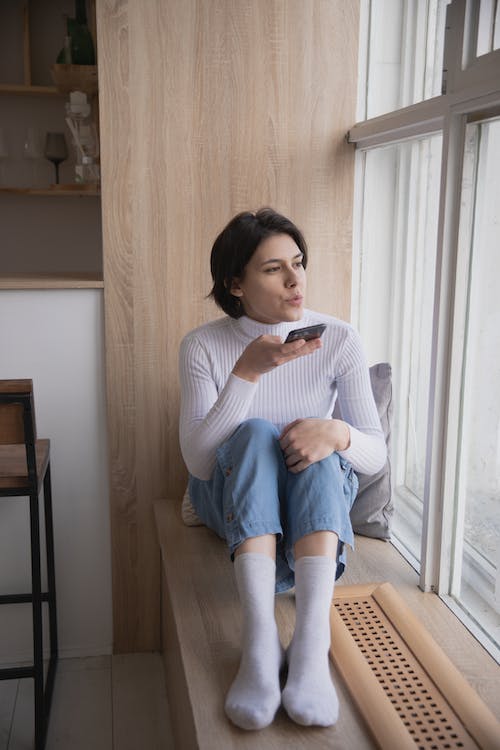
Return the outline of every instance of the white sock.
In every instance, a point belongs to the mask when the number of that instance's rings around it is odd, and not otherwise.
[[[283,704],[289,716],[296,722],[303,725],[331,726],[337,721],[339,708],[337,695],[330,674],[328,651],[330,646],[330,621],[329,617],[335,579],[336,563],[332,558],[325,556],[307,556],[296,561],[295,568],[296,625],[294,634],[287,653],[289,668],[287,681],[282,696]]]
[[[244,729],[260,729],[269,725],[273,720],[281,701],[279,674],[284,660],[284,652],[280,642],[274,613],[275,603],[275,585],[276,567],[274,561],[269,556],[259,553],[242,553],[235,558],[234,568],[242,608],[243,630],[242,656],[238,673],[227,695],[225,706],[226,713],[233,723]]]

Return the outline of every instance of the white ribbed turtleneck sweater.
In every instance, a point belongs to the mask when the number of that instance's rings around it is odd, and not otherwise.
[[[209,479],[214,469],[217,449],[244,420],[257,417],[269,420],[280,430],[295,419],[310,417],[331,418],[337,397],[342,418],[350,427],[350,447],[339,453],[351,463],[355,470],[367,474],[374,474],[383,466],[386,456],[386,446],[372,392],[367,366],[358,335],[349,324],[327,315],[306,310],[301,321],[264,324],[244,316],[238,319],[225,317],[206,324],[190,332],[182,341],[180,351],[181,410],[180,417],[180,438],[182,454],[191,474],[201,479]],[[322,337],[322,347],[311,354],[291,361],[261,376],[255,384],[231,374],[233,367],[247,345],[254,339],[264,334],[281,336],[283,341],[292,329],[324,322],[328,325]]]

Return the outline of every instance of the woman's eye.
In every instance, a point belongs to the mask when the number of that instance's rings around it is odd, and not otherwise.
[[[297,267],[303,267],[303,261],[299,261],[294,264],[296,268]]]
[[[269,267],[266,269],[266,273],[272,273],[280,270],[278,266],[274,266],[276,267]]]

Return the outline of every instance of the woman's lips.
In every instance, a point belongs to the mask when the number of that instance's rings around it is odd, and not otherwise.
[[[301,296],[297,296],[286,300],[287,303],[292,305],[293,306],[301,306],[303,302],[303,297]]]

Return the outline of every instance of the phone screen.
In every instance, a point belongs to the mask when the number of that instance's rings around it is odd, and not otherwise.
[[[326,328],[326,324],[318,324],[306,327],[293,330],[289,333],[285,341],[287,343],[300,339],[308,340],[320,337],[323,333]]]

